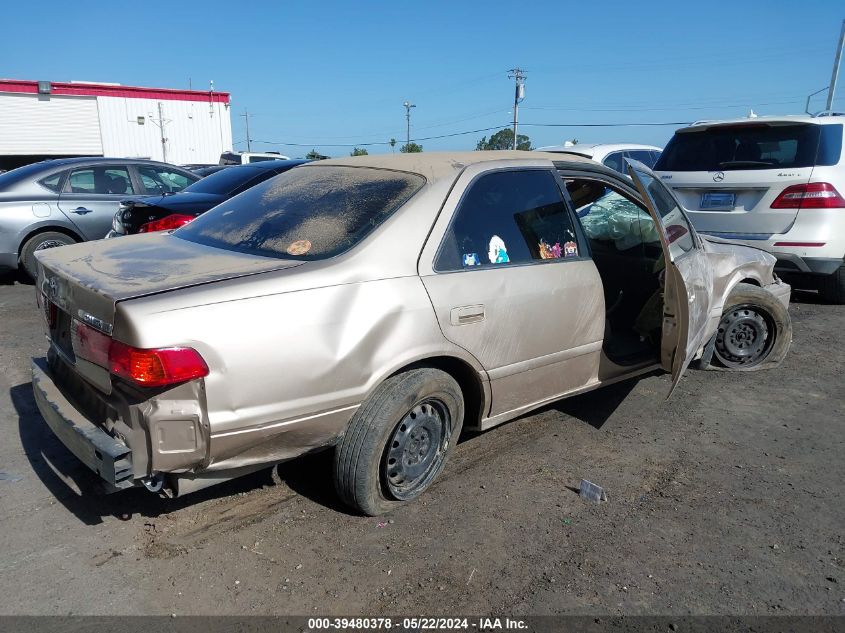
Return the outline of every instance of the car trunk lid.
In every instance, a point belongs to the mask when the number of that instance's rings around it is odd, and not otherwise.
[[[111,335],[114,324],[115,307],[120,301],[256,274],[298,266],[303,262],[243,254],[189,242],[169,234],[150,234],[73,245],[38,252],[39,268],[37,286],[48,323],[47,333],[57,351],[83,375],[104,391],[109,391],[108,377],[91,364],[76,358],[73,351],[74,319],[106,335]]]
[[[677,131],[654,167],[664,183],[673,189],[698,230],[748,239],[765,239],[771,235],[786,232],[794,222],[798,210],[793,208],[772,208],[772,204],[787,187],[806,184],[811,180],[813,169],[828,140],[818,124],[793,120],[749,120],[728,123],[699,124]]]
[[[770,207],[776,198],[789,186],[809,183],[812,173],[812,167],[788,169],[741,170],[685,172],[671,172],[671,178],[662,178],[663,182],[671,187],[699,231],[730,234],[750,234],[762,239],[771,234],[782,233],[789,229],[797,215],[798,209],[777,209]]]

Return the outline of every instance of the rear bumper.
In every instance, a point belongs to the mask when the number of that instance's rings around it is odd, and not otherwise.
[[[774,253],[777,259],[774,270],[780,274],[793,274],[798,273],[814,275],[831,275],[843,265],[843,258],[829,258],[801,257],[797,254],[781,253]]]
[[[111,436],[84,417],[63,394],[55,384],[43,359],[37,359],[32,362],[32,373],[34,397],[39,410],[45,421],[59,440],[84,464],[97,474],[108,484],[116,489],[126,488],[134,486],[131,449],[127,445]]]

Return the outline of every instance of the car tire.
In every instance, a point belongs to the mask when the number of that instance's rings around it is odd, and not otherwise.
[[[35,256],[36,251],[54,247],[77,243],[75,239],[67,234],[53,231],[46,231],[35,235],[29,238],[22,246],[20,252],[20,265],[31,279],[35,280],[37,273],[37,268]]]
[[[785,357],[792,342],[792,326],[788,310],[776,297],[766,290],[752,284],[740,283],[733,289],[728,298],[715,336],[712,361],[713,366],[733,371],[751,371],[776,367]]]
[[[335,449],[334,462],[334,478],[336,491],[343,502],[356,511],[371,516],[383,514],[417,497],[429,487],[445,465],[446,458],[459,437],[464,417],[464,399],[459,385],[448,373],[432,368],[417,368],[392,376],[376,389],[359,408]]]
[[[830,303],[840,305],[845,304],[845,263],[832,274],[823,276],[820,281],[819,291],[821,298]]]

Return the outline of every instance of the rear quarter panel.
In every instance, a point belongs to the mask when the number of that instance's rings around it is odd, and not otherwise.
[[[117,304],[124,340],[143,348],[185,344],[198,350],[211,369],[205,381],[210,435],[210,462],[229,460],[226,467],[273,459],[283,459],[329,443],[342,433],[357,407],[384,378],[416,360],[441,354],[463,354],[443,339],[425,290],[418,276],[322,286],[220,301],[219,289],[209,290],[204,303],[202,291],[192,293],[196,306],[172,307],[173,298],[166,294]]]

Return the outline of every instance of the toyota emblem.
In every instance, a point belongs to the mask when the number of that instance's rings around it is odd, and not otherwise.
[[[716,182],[720,182],[724,180],[725,176],[724,172],[721,171],[717,172],[713,175],[713,181]]]

